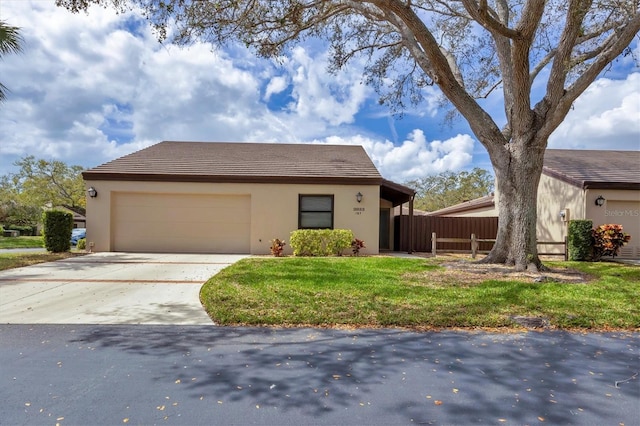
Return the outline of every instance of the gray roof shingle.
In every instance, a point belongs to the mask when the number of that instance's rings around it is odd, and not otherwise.
[[[545,154],[543,173],[583,189],[640,189],[640,151],[577,150],[561,149],[548,149]]]
[[[311,144],[233,143],[223,142],[181,142],[165,141],[85,171],[82,176],[87,180],[134,180],[200,182],[302,183],[354,183],[380,184],[383,179],[362,146]]]

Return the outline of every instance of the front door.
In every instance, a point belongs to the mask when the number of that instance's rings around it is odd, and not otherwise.
[[[390,250],[390,208],[380,208],[379,233],[379,250]]]

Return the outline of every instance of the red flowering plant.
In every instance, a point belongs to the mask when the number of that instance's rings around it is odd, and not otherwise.
[[[272,255],[276,257],[281,257],[283,251],[286,244],[284,240],[281,240],[277,238],[272,240],[271,239],[271,243],[270,250]]]
[[[615,257],[619,252],[620,248],[630,241],[631,237],[629,234],[624,233],[622,225],[614,224],[604,224],[592,230],[592,260],[596,261],[600,260],[603,256],[610,256]]]
[[[357,239],[352,240],[351,244],[352,252],[354,256],[358,256],[360,251],[362,248],[366,248],[364,244],[364,241],[356,238]]]

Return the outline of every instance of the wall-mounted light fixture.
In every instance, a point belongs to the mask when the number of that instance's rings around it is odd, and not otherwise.
[[[606,200],[605,199],[602,195],[599,195],[595,200],[595,205],[599,206],[600,207],[604,205]]]
[[[93,187],[89,187],[87,191],[89,197],[93,198],[97,197],[98,194],[96,189]]]
[[[359,191],[356,195],[356,199],[359,204],[361,202],[363,198],[363,194],[360,192]]]
[[[570,210],[567,208],[560,211],[559,214],[560,217],[562,222],[568,222],[570,218]]]

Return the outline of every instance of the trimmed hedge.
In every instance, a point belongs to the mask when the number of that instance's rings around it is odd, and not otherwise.
[[[29,225],[19,225],[9,224],[11,225],[7,225],[3,228],[6,230],[15,230],[19,231],[21,236],[36,236],[37,234],[37,227]]]
[[[56,253],[69,251],[71,247],[71,242],[70,242],[73,225],[73,217],[72,213],[58,210],[51,210],[43,212],[44,236],[44,244],[46,249],[50,252]]]
[[[327,229],[320,230],[304,229],[291,232],[290,244],[293,250],[294,256],[326,256],[335,255],[340,256],[346,248],[350,248],[353,240],[353,234],[352,230],[338,229],[331,230]]]
[[[592,230],[593,222],[590,220],[570,220],[568,228],[568,250],[569,260],[576,261],[585,261],[590,260],[592,251]]]

